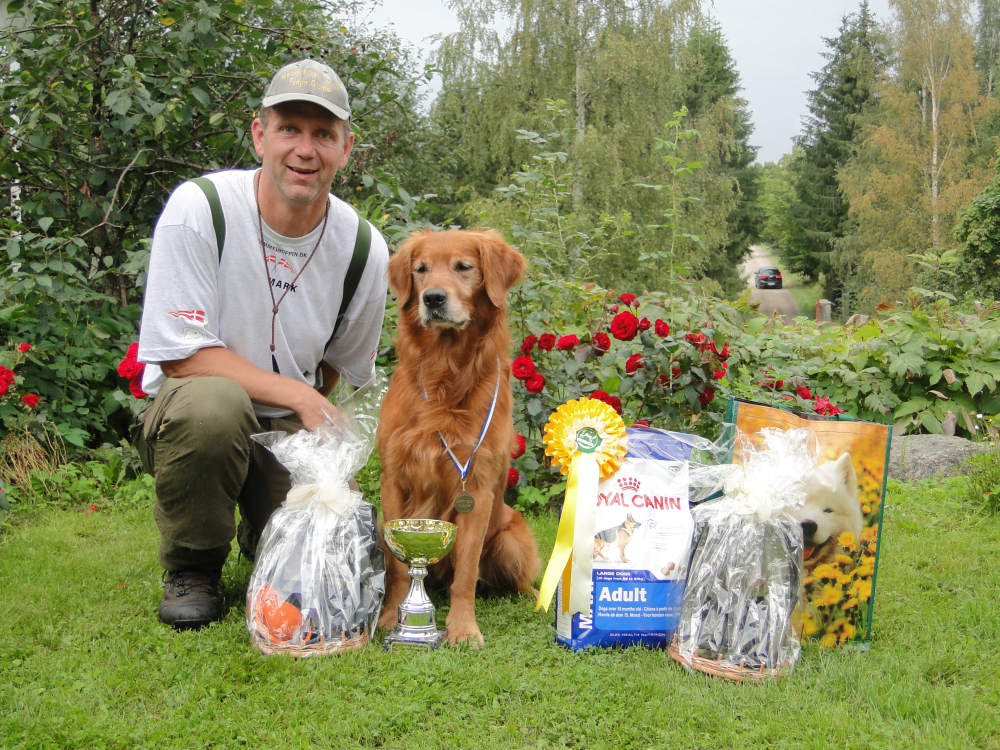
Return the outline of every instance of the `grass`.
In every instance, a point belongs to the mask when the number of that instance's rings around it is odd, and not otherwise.
[[[807,278],[796,273],[783,271],[784,288],[788,290],[802,314],[811,319],[815,318],[816,305],[822,294],[822,286],[819,281],[811,283]]]
[[[484,649],[449,648],[433,654],[386,654],[377,646],[339,657],[300,661],[263,657],[251,648],[245,628],[243,598],[251,567],[232,556],[225,570],[228,611],[223,622],[201,632],[175,633],[155,621],[162,586],[156,563],[157,536],[149,508],[106,505],[88,515],[83,508],[47,508],[19,514],[0,536],[0,679],[3,692],[0,745],[5,748],[491,748],[901,748],[1000,748],[1000,610],[995,603],[1000,584],[1000,517],[983,515],[966,498],[964,479],[931,480],[915,488],[893,483],[886,507],[872,648],[869,653],[821,651],[808,644],[794,675],[778,685],[739,685],[687,673],[662,652],[634,648],[573,654],[556,645],[551,615],[533,612],[533,602],[523,598],[480,599],[477,613],[488,643]],[[546,556],[555,537],[555,516],[544,514],[530,518]]]

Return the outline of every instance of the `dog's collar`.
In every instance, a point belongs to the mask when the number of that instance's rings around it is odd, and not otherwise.
[[[439,431],[437,433],[442,444],[459,473],[463,486],[463,493],[465,489],[465,484],[474,455],[482,443],[487,433],[494,414],[498,398],[501,376],[500,358],[497,359],[498,371],[497,382],[489,410],[478,440],[467,461],[463,464],[459,461],[446,441]],[[424,400],[428,400],[426,392],[421,383],[421,390]]]

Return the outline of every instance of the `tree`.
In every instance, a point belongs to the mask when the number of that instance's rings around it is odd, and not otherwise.
[[[981,88],[984,93],[996,97],[1000,92],[997,91],[997,76],[1000,65],[1000,0],[978,0],[977,4],[979,9],[975,42],[975,61],[976,67],[980,74]]]
[[[988,181],[986,128],[997,110],[997,100],[981,94],[974,65],[969,0],[894,0],[897,57],[892,74],[878,88],[878,106],[872,109],[858,151],[842,172],[842,184],[857,229],[840,244],[851,261],[858,264],[862,300],[868,307],[897,298],[913,283],[912,253],[941,252],[957,213]]]
[[[546,100],[568,102],[567,137],[558,149],[566,155],[568,198],[560,204],[582,232],[599,230],[605,217],[617,222],[627,214],[634,218],[630,230],[585,263],[573,263],[611,286],[651,288],[666,284],[665,272],[638,259],[654,257],[668,239],[656,228],[665,207],[663,194],[636,188],[636,184],[663,184],[667,177],[665,166],[655,153],[655,140],[663,135],[663,127],[682,106],[684,94],[680,56],[690,30],[697,24],[698,8],[691,0],[592,3],[567,0],[532,0],[483,3],[455,2],[463,22],[462,31],[444,40],[435,60],[445,81],[431,116],[452,141],[459,164],[455,190],[470,196],[467,220],[480,223],[487,217],[503,228],[504,209],[489,199],[498,185],[506,186],[535,156],[531,140],[518,140],[519,131],[539,131]],[[737,101],[728,97],[706,107],[697,125],[702,137],[686,144],[685,160],[703,162],[705,167],[687,186],[701,199],[684,213],[685,232],[704,236],[704,248],[692,248],[680,264],[696,278],[709,278],[714,291],[737,291],[740,285],[725,252],[730,240],[729,218],[734,202],[733,178],[721,171],[720,158],[732,149],[732,123],[725,118]],[[486,22],[495,12],[510,20],[510,34],[498,36]]]
[[[865,0],[857,12],[843,17],[838,37],[823,39],[829,51],[823,54],[827,62],[820,71],[811,75],[817,87],[808,93],[809,116],[804,132],[796,141],[802,155],[790,163],[794,173],[795,196],[789,214],[796,227],[784,235],[789,244],[781,254],[788,268],[815,281],[822,275],[824,279],[824,294],[831,299],[840,299],[843,280],[851,274],[850,265],[837,261],[835,243],[847,233],[849,204],[842,194],[838,173],[857,150],[856,140],[862,128],[861,115],[874,99],[877,83],[885,68],[885,41]]]
[[[738,269],[749,253],[751,244],[759,241],[764,219],[761,203],[761,169],[753,165],[759,148],[749,143],[753,128],[746,101],[737,96],[741,88],[739,74],[719,26],[710,19],[704,19],[694,26],[688,36],[681,58],[682,103],[691,115],[690,126],[699,129],[714,129],[727,133],[728,138],[718,140],[718,151],[712,161],[718,167],[713,170],[719,177],[729,180],[733,196],[733,207],[728,216],[728,237],[720,252],[722,262],[707,272],[729,291],[743,288]]]

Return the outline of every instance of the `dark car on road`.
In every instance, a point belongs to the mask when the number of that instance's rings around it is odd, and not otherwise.
[[[758,288],[773,288],[782,289],[782,278],[780,270],[775,267],[760,267],[755,274],[755,286]]]

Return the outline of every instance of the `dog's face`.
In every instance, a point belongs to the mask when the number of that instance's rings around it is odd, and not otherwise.
[[[499,309],[506,305],[506,292],[522,277],[526,265],[523,256],[511,247],[495,232],[449,231],[433,233],[427,231],[413,234],[389,261],[389,283],[398,297],[400,309],[416,306],[417,320],[424,328],[465,329],[475,318],[477,308],[487,303]]]
[[[845,452],[836,461],[827,463],[816,468],[806,482],[806,502],[801,508],[788,508],[791,515],[802,524],[806,564],[819,559],[822,551],[832,550],[836,545],[838,536],[847,531],[858,537],[862,530],[863,520],[858,499],[858,482],[850,454]]]
[[[640,527],[642,524],[635,519],[634,518],[631,513],[629,513],[626,520],[625,524],[628,529],[633,529],[636,527]]]

